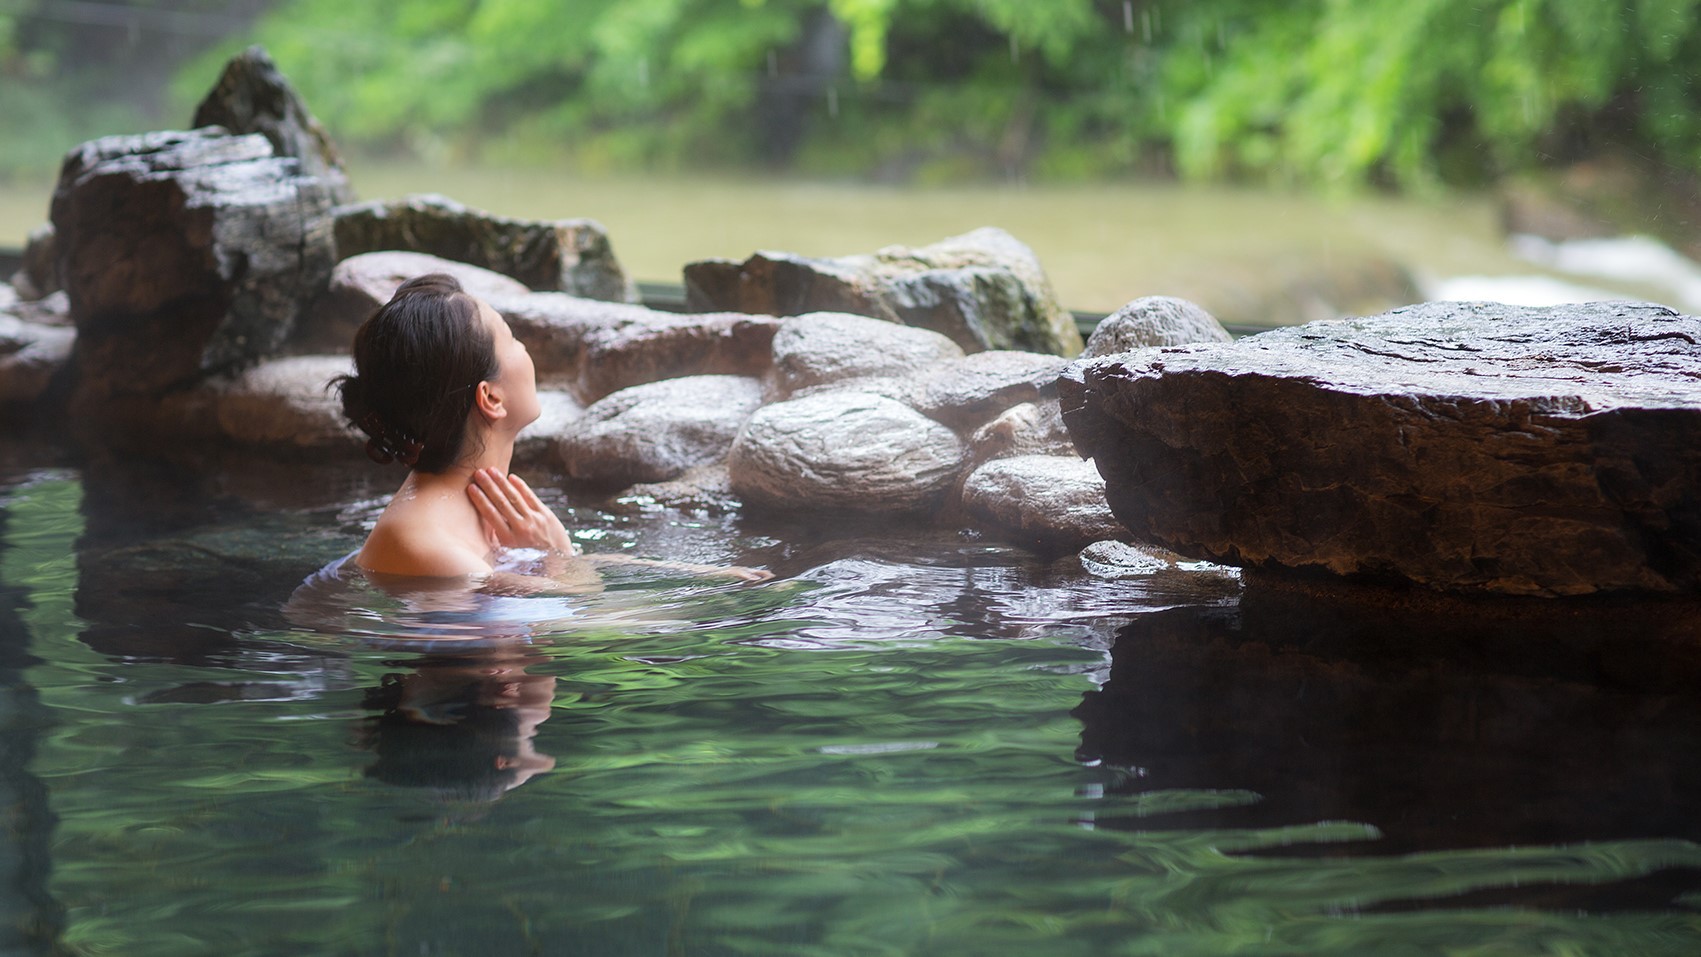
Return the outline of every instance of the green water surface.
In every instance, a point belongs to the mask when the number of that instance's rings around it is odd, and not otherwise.
[[[1585,817],[1572,840],[1529,846],[1440,846],[1392,854],[1377,850],[1384,821],[1316,819],[1236,823],[1269,798],[1232,779],[1186,788],[1143,785],[1146,769],[1083,757],[1079,706],[1105,682],[1111,644],[1142,641],[1141,622],[1196,606],[1233,616],[1234,593],[1179,594],[1087,577],[1076,563],[944,534],[901,548],[850,538],[787,551],[767,531],[662,512],[602,519],[638,545],[731,537],[737,547],[766,548],[782,578],[759,587],[625,582],[669,612],[638,621],[588,614],[522,646],[448,651],[293,629],[275,613],[305,567],[346,551],[373,505],[341,501],[269,514],[211,505],[91,507],[75,470],[18,475],[3,501],[0,638],[28,652],[9,672],[6,743],[30,759],[5,771],[32,799],[12,814],[20,952],[92,955],[512,954],[1065,955],[1690,955],[1701,951],[1693,878],[1611,908],[1471,897],[1515,888],[1604,886],[1701,869],[1701,848],[1678,833],[1593,840]],[[423,703],[426,721],[400,720],[375,698],[464,682],[487,682],[486,732],[453,705]],[[530,745],[518,742],[503,695],[541,697]],[[522,752],[554,762],[516,786],[497,764]],[[1666,810],[1695,808],[1690,794],[1670,796]]]

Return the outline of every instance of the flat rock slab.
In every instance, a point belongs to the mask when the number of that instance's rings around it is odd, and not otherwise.
[[[1610,591],[1693,592],[1701,589],[1701,320],[1648,304],[1600,303],[1537,309],[1478,303],[1428,303],[1369,318],[1314,323],[1224,344],[1146,350],[1076,364],[1059,383],[1064,415],[1079,450],[1097,460],[1114,513],[1137,536],[1190,556],[1229,563],[1408,581],[1440,589],[1552,596]]]

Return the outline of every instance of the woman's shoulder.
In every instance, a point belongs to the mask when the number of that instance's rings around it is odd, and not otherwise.
[[[381,521],[352,559],[364,571],[375,574],[425,577],[455,577],[488,575],[493,570],[486,553],[476,550],[455,536],[421,523],[386,523]]]

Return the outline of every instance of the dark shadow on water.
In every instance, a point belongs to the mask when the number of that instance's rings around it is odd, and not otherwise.
[[[1252,579],[1237,608],[1180,608],[1141,617],[1118,632],[1108,682],[1073,711],[1083,723],[1081,757],[1131,769],[1127,789],[1246,789],[1264,796],[1256,805],[1215,812],[1222,826],[1262,827],[1328,820],[1366,822],[1383,832],[1381,841],[1296,849],[1288,853],[1344,856],[1659,838],[1701,839],[1701,764],[1693,759],[1701,725],[1701,607],[1693,602],[1450,601],[1420,593],[1370,588],[1333,589]],[[1668,872],[1607,887],[1567,887],[1481,892],[1447,906],[1494,904],[1601,909],[1669,907],[1676,894],[1701,888],[1701,874]],[[1099,826],[1162,827],[1164,823],[1145,818]]]

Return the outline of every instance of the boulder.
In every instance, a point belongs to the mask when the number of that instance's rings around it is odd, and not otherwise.
[[[969,474],[962,486],[962,506],[971,517],[1013,538],[1076,550],[1094,541],[1124,537],[1128,534],[1112,513],[1104,497],[1105,482],[1091,463],[1072,456],[1025,455],[988,461]]]
[[[1153,296],[1133,300],[1099,322],[1089,337],[1083,355],[1087,357],[1101,357],[1149,347],[1232,341],[1232,337],[1213,316],[1197,305],[1186,300],[1167,296]]]
[[[969,453],[972,460],[978,462],[1021,455],[1074,456],[1075,449],[1063,420],[1059,401],[1054,397],[1039,402],[1019,404],[1008,409],[975,431],[969,441]]]
[[[684,271],[688,307],[695,311],[727,310],[787,316],[816,312],[856,313],[933,330],[949,337],[965,350],[1016,349],[1074,356],[1082,346],[1072,315],[1060,304],[1033,251],[1000,229],[984,228],[922,248],[891,246],[869,255],[817,260],[785,253],[759,252],[744,261],[710,260],[689,264]]]
[[[829,508],[872,512],[919,512],[938,506],[955,481],[963,460],[964,446],[950,429],[889,398],[844,390],[766,405],[753,414],[731,448],[729,466],[733,491],[750,505],[781,509]]]
[[[154,397],[206,375],[236,369],[273,353],[291,332],[301,307],[323,289],[332,265],[330,198],[319,180],[299,174],[297,160],[275,156],[265,137],[204,130],[109,137],[84,144],[67,155],[52,202],[58,268],[79,334],[74,355],[80,397],[99,406],[134,397]]]
[[[9,281],[20,298],[29,301],[39,300],[62,290],[56,270],[56,235],[51,223],[45,223],[32,230],[28,235],[22,255],[22,264]]]
[[[198,441],[227,441],[250,447],[261,446],[273,452],[316,451],[341,447],[355,449],[364,438],[343,420],[337,396],[329,384],[334,377],[354,372],[347,356],[289,356],[265,361],[232,376],[211,378],[193,389],[170,394],[149,411],[132,410],[133,414],[150,415],[150,431]]]
[[[69,359],[76,338],[72,329],[26,321],[15,315],[22,303],[6,301],[11,298],[10,287],[0,286],[0,406],[32,404],[46,393],[49,383]]]
[[[472,296],[488,301],[506,296],[524,295],[529,291],[521,282],[496,272],[420,253],[388,251],[362,254],[341,261],[333,268],[326,291],[302,317],[290,344],[290,350],[309,354],[347,351],[359,326],[394,295],[396,288],[409,279],[429,273],[445,273],[455,277]]]
[[[919,411],[961,432],[972,430],[1012,407],[1056,398],[1055,381],[1068,364],[1068,359],[1046,354],[999,350],[977,353],[939,363],[921,373],[910,404]]]
[[[324,129],[261,46],[251,46],[228,61],[218,82],[197,107],[191,124],[196,128],[216,126],[235,134],[260,134],[270,142],[277,156],[298,159],[300,174],[320,179],[335,204],[351,203],[355,198],[339,157]]]
[[[603,226],[589,219],[538,221],[507,218],[474,209],[437,195],[422,194],[391,201],[377,201],[337,208],[335,224],[336,247],[340,258],[386,250],[420,252],[485,268],[512,277],[535,291],[563,292],[586,298],[617,302],[636,302],[636,288],[616,259]]]
[[[869,377],[902,377],[944,360],[963,357],[963,350],[942,334],[890,321],[843,313],[814,313],[781,320],[772,340],[772,358],[777,386],[783,395],[816,386]]]
[[[1537,309],[1478,303],[1430,303],[1371,318],[1325,322],[1253,336],[1231,344],[1168,348],[1080,362],[1059,383],[1065,417],[1080,452],[1097,459],[1114,513],[1136,536],[1192,556],[1241,565],[1408,581],[1439,589],[1550,596],[1608,591],[1693,592],[1701,585],[1701,321],[1648,304],[1598,303]]]
[[[762,401],[762,385],[754,378],[727,375],[703,375],[663,380],[624,388],[595,402],[562,438],[559,447],[569,477],[593,482],[627,485],[637,482],[661,482],[675,479],[691,468],[723,460],[741,427]]]
[[[489,300],[531,352],[541,380],[571,389],[580,401],[588,404],[619,390],[642,383],[683,376],[711,374],[762,376],[770,369],[772,344],[780,321],[772,317],[732,313],[683,315],[633,305],[593,301],[557,293],[531,293],[521,296],[493,297]]]
[[[513,459],[516,468],[535,469],[553,469],[557,462],[557,448],[562,437],[574,428],[575,424],[584,413],[584,407],[568,392],[555,389],[539,389],[538,394],[541,409],[539,418],[520,433],[516,442]]]

